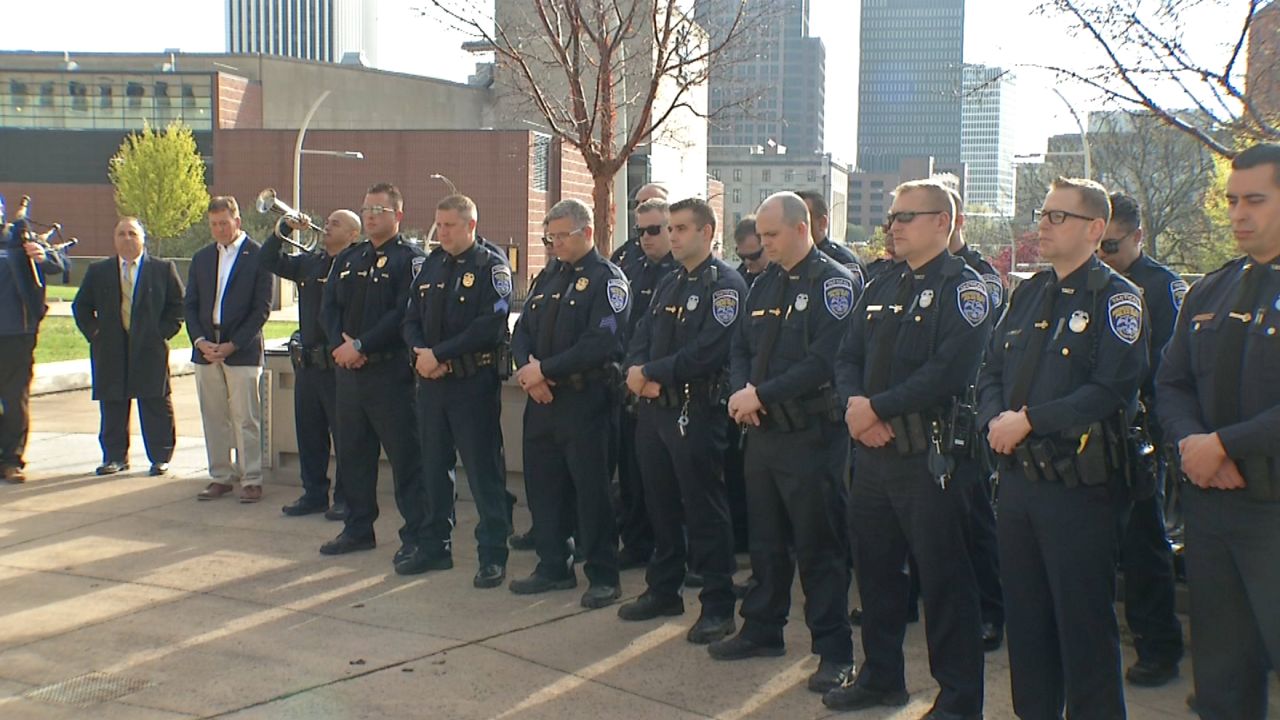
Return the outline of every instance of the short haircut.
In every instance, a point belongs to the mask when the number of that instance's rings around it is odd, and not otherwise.
[[[781,208],[784,222],[793,227],[802,223],[807,226],[811,225],[809,208],[801,197],[795,193],[787,191],[782,191],[769,196],[760,205],[761,210],[770,203],[777,203]]]
[[[387,182],[379,182],[370,186],[365,194],[386,194],[395,210],[403,210],[403,198],[401,193],[395,185]]]
[[[652,182],[640,186],[635,192],[634,198],[638,198],[640,194],[647,190],[657,191],[662,199],[666,199],[669,193],[668,189],[662,183]]]
[[[238,204],[235,198],[231,196],[216,196],[211,199],[208,208],[208,213],[223,212],[229,212],[232,218],[236,218],[240,217],[240,213]]]
[[[1232,162],[1232,170],[1246,170],[1266,164],[1273,165],[1273,183],[1280,186],[1280,144],[1274,143],[1259,143],[1248,148],[1237,155]]]
[[[738,222],[735,228],[734,233],[735,243],[740,244],[743,240],[749,236],[753,236],[759,239],[756,228],[754,215],[747,215]]]
[[[951,229],[949,235],[954,231],[956,224],[956,205],[955,198],[959,195],[939,180],[934,178],[929,178],[900,183],[894,190],[892,194],[896,197],[908,192],[921,192],[928,196],[932,205],[931,209],[947,213]]]
[[[716,225],[716,219],[714,211],[705,200],[698,198],[687,198],[670,205],[670,212],[674,213],[678,211],[690,211],[693,215],[699,229],[709,225],[714,232]]]
[[[635,210],[636,214],[644,212],[661,212],[668,215],[672,208],[671,208],[666,200],[662,198],[652,198],[639,204]]]
[[[1111,204],[1107,190],[1099,183],[1090,179],[1078,178],[1068,178],[1059,176],[1053,180],[1050,186],[1052,190],[1067,189],[1075,190],[1081,198],[1084,210],[1093,217],[1110,223],[1111,215]]]
[[[141,230],[143,235],[146,236],[146,229],[144,224],[139,217],[130,215],[120,216],[117,222],[117,226],[122,222],[128,222],[136,224]]]
[[[794,193],[811,207],[811,216],[815,218],[829,216],[829,207],[825,198],[821,192],[813,190],[801,190]]]
[[[593,212],[590,206],[581,200],[574,198],[568,198],[557,203],[548,211],[543,220],[543,226],[547,227],[553,221],[565,218],[573,220],[575,225],[581,228],[594,226]]]
[[[962,197],[958,191],[949,185],[943,184],[951,200],[955,214],[963,214],[964,202]]]
[[[478,214],[476,205],[472,199],[462,194],[454,194],[444,197],[437,205],[437,210],[456,211],[459,215],[468,220],[478,220]]]
[[[1134,197],[1122,191],[1118,191],[1110,194],[1111,218],[1111,223],[1128,229],[1132,232],[1141,227],[1141,220],[1140,205]]]

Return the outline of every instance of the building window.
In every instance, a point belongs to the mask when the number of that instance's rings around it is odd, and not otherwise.
[[[850,185],[853,188],[862,188],[862,181],[857,179],[851,180]],[[810,173],[812,176],[813,172],[811,169]]]
[[[551,145],[551,139],[550,135],[534,132],[533,137],[533,148],[532,189],[536,191],[547,191],[549,187],[550,155]]]
[[[763,169],[761,172],[761,180],[767,182],[771,180],[771,169]]]
[[[113,89],[110,84],[104,83],[99,86],[99,96],[100,98],[99,107],[105,109],[109,109],[113,107]]]
[[[794,170],[790,169],[784,170],[784,178],[785,182],[790,183],[794,182]]]
[[[717,181],[721,181],[720,170],[718,169],[712,171],[711,176]]]
[[[732,191],[732,202],[737,203],[741,203],[741,189],[735,187]]]
[[[872,188],[883,188],[884,184],[883,180],[874,180],[870,182]]]
[[[11,79],[9,84],[10,88],[11,101],[12,107],[20,111],[26,103],[27,87],[25,83]]]
[[[167,82],[159,81],[154,83],[154,95],[156,107],[161,107],[166,108],[171,107],[171,100],[168,94],[169,87]]]
[[[39,107],[52,107],[54,104],[54,84],[51,80],[40,85],[40,96]]]
[[[816,169],[812,169],[812,168],[807,171],[807,181],[811,183],[816,181],[817,177]]]
[[[69,94],[71,98],[71,109],[79,111],[88,111],[87,93],[87,89],[83,83],[76,81],[70,81],[68,85]]]
[[[733,171],[733,180],[741,182],[742,178],[742,168],[735,168]]]
[[[769,197],[770,193],[768,189],[760,189],[760,202],[765,201]]]
[[[127,104],[130,109],[137,109],[141,108],[143,95],[145,91],[141,83],[135,82],[129,82],[126,87]]]

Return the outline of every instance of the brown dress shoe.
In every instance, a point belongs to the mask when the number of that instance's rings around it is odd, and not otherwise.
[[[232,485],[215,482],[211,482],[206,488],[197,495],[197,499],[202,501],[215,500],[229,493],[234,489]]]
[[[5,480],[11,483],[18,484],[25,483],[26,479],[22,468],[15,465],[5,465],[0,471],[0,475]]]
[[[241,503],[258,503],[262,498],[262,487],[256,485],[252,486],[244,486],[240,494],[239,499]]]

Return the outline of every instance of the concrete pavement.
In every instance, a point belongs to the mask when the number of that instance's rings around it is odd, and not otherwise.
[[[263,503],[243,506],[231,498],[202,504],[193,498],[207,480],[192,378],[174,380],[180,439],[171,477],[148,478],[140,440],[135,434],[132,472],[98,479],[97,413],[85,390],[35,398],[27,485],[0,485],[0,718],[307,718],[814,718],[831,716],[803,683],[818,663],[809,653],[798,586],[787,632],[787,657],[718,664],[682,637],[697,616],[696,593],[686,592],[687,614],[663,622],[621,623],[612,608],[587,612],[577,605],[582,589],[523,598],[504,589],[474,590],[474,506],[460,502],[453,570],[408,579],[390,572],[398,521],[388,479],[384,480],[376,551],[326,559],[316,549],[340,529],[319,517],[284,518],[278,508],[298,496],[297,477],[269,477]],[[937,689],[928,674],[923,625],[915,624],[907,632],[909,706],[861,713],[858,718],[916,718],[926,712]],[[1182,680],[1162,690],[1129,690],[1130,718],[1191,718],[1184,705],[1191,670],[1186,663]],[[987,656],[987,719],[1011,718],[1006,653]],[[512,552],[510,576],[525,576],[535,565],[532,553]],[[624,596],[633,597],[643,589],[642,570],[623,573]],[[529,527],[521,504],[516,527]]]

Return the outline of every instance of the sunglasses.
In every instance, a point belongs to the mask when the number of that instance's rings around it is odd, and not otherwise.
[[[642,237],[646,234],[652,236],[656,236],[660,234],[664,228],[664,226],[659,224],[654,225],[634,227],[634,235],[638,238]]]
[[[760,259],[764,253],[764,249],[762,248],[753,253],[737,252],[739,258],[745,261],[751,261],[753,262]]]
[[[1117,253],[1120,248],[1120,243],[1133,234],[1136,229],[1118,238],[1101,240],[1100,247],[1102,252],[1109,255]]]
[[[885,228],[891,227],[895,222],[900,222],[903,224],[909,224],[919,216],[942,214],[947,211],[914,211],[890,212],[886,217]]]
[[[361,209],[361,214],[368,215],[378,215],[390,212],[394,212],[394,208],[378,205],[374,205],[370,206],[363,206]]]
[[[1046,210],[1042,208],[1032,211],[1032,222],[1038,222],[1046,217],[1051,225],[1061,225],[1069,218],[1079,219],[1088,222],[1095,220],[1096,218],[1078,214],[1062,210]]]

